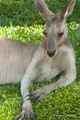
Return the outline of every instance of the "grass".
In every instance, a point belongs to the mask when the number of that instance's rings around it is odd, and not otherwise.
[[[73,14],[67,19],[69,34],[69,38],[72,43],[75,50],[76,61],[77,71],[77,77],[75,81],[70,85],[66,87],[59,88],[53,92],[52,92],[43,100],[35,106],[33,106],[33,109],[34,111],[38,116],[37,120],[79,120],[80,118],[80,1],[78,0],[76,0],[76,6],[75,6]],[[30,44],[40,44],[43,38],[44,37],[42,32],[44,27],[44,22],[38,12],[34,4],[34,0],[0,0],[0,35],[6,37],[13,39],[19,40]],[[17,114],[22,111],[21,110],[23,101],[20,91],[20,84],[13,85],[11,84],[7,84],[9,85],[0,86],[0,119],[3,120],[13,120],[13,119],[15,116]],[[56,13],[68,0],[62,1],[64,0],[45,0],[47,3],[50,9]],[[45,83],[37,83],[31,86],[30,87],[30,91],[36,90],[37,89],[45,85],[46,84],[52,83],[57,78]]]

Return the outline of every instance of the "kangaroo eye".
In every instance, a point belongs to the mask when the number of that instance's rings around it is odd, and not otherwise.
[[[43,33],[46,37],[47,33],[44,31],[43,32]]]
[[[62,32],[60,33],[58,33],[59,38],[60,37],[63,36],[64,33]]]

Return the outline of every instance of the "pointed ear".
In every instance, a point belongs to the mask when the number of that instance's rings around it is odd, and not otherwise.
[[[47,6],[45,2],[43,1],[45,0],[35,0],[35,3],[38,10],[42,16],[44,20],[45,19],[47,21],[51,20],[51,18],[53,18],[55,14],[50,11]]]
[[[62,8],[62,9],[58,14],[63,18],[68,16],[71,15],[72,12],[74,7],[75,3],[76,0],[71,0],[67,5]]]

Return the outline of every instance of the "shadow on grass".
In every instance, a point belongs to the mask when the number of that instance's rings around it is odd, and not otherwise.
[[[9,0],[10,1],[5,0],[1,0],[0,3],[0,26],[10,26],[10,21],[12,22],[13,26],[17,26],[16,25],[22,26],[26,24],[29,26],[36,24],[44,24],[45,22],[41,17],[38,12],[34,3],[34,0]],[[63,0],[57,0],[59,1],[53,0],[54,1],[50,0],[48,1],[46,0],[47,3],[49,8],[50,8],[50,10],[54,11],[54,13],[58,12],[69,0],[61,1]],[[80,11],[79,13],[80,9],[80,1],[78,0],[76,0],[76,6],[75,6],[73,14],[67,19],[67,22],[69,22],[73,21],[77,23],[79,23],[80,21]]]

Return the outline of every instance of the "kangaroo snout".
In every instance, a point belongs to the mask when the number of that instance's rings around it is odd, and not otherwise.
[[[55,55],[56,51],[57,50],[49,51],[47,49],[47,53],[49,57],[51,57]]]

